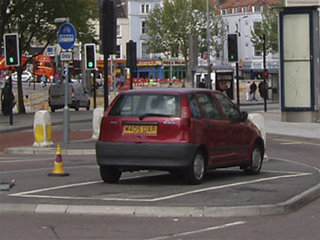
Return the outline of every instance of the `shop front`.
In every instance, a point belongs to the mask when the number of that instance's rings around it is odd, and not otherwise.
[[[175,60],[169,61],[171,60],[166,60],[164,61],[163,62],[163,78],[169,79],[171,78],[182,79],[186,79],[186,73],[185,62],[183,61]]]
[[[152,79],[159,79],[163,78],[162,69],[162,62],[159,60],[138,60],[137,63],[137,78]]]

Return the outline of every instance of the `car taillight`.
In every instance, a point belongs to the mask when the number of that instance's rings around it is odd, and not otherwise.
[[[106,135],[106,126],[105,128],[106,122],[106,118],[104,117],[102,117],[100,125],[100,131],[99,140],[106,140],[104,139]]]
[[[72,99],[76,98],[75,97],[75,93],[73,85],[71,88],[72,92]]]

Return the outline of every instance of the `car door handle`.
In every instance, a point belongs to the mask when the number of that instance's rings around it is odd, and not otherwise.
[[[208,128],[212,128],[213,126],[213,124],[208,124],[207,126]]]

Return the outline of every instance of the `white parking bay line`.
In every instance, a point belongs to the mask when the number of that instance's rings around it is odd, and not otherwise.
[[[36,190],[29,191],[18,193],[8,195],[10,196],[22,196],[36,193],[48,191],[60,189],[74,187],[82,186],[87,185],[98,183],[102,182],[100,181],[91,181],[93,182],[88,182],[72,184],[60,186],[47,188],[44,188]]]
[[[101,183],[101,181],[95,181],[79,183],[72,184],[54,187],[40,189],[12,194],[8,195],[9,196],[19,197],[38,198],[60,199],[75,200],[89,200],[112,201],[120,201],[143,202],[154,202],[166,200],[181,197],[188,195],[204,192],[216,190],[231,187],[249,184],[280,179],[287,178],[301,177],[303,176],[312,175],[312,173],[305,173],[301,173],[291,174],[258,179],[249,181],[246,181],[228,184],[206,188],[203,188],[190,191],[182,192],[165,196],[154,198],[112,198],[84,197],[67,196],[45,195],[36,195],[36,193],[42,193],[48,191],[56,190],[66,188],[76,187],[88,185],[92,184]]]
[[[170,235],[166,236],[159,237],[148,239],[146,240],[161,240],[170,239],[175,237],[179,237],[183,236],[192,235],[205,232],[231,227],[238,225],[244,224],[247,222],[241,221],[237,221],[239,222],[234,222],[221,225],[217,226],[210,227],[208,228],[202,229],[186,232],[175,234]]]
[[[279,144],[283,145],[299,145],[303,143],[300,142],[284,142]]]

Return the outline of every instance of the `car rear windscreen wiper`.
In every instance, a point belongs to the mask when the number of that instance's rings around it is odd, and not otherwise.
[[[169,117],[172,115],[157,113],[146,113],[144,114],[140,116],[139,115],[139,120],[142,120],[147,117]]]

